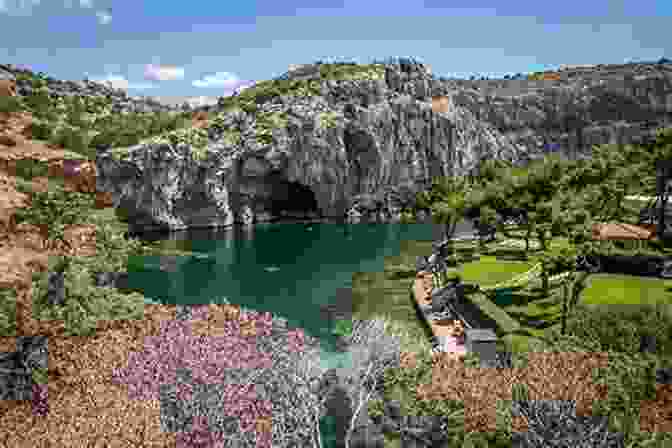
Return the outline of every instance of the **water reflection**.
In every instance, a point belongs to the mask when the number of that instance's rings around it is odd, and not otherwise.
[[[337,290],[351,287],[353,272],[382,271],[385,256],[398,254],[400,241],[407,239],[429,241],[435,234],[435,226],[424,224],[338,224],[322,222],[305,223],[269,223],[252,226],[213,230],[198,230],[151,236],[160,247],[191,252],[189,256],[162,256],[144,257],[129,277],[129,283],[145,295],[169,304],[210,304],[214,298],[226,296],[231,303],[262,312],[269,312],[287,319],[290,326],[300,327],[317,337],[330,339],[330,329],[320,310],[322,306],[335,302]]]

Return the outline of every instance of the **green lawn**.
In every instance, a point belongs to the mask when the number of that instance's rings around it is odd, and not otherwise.
[[[495,285],[528,271],[533,267],[534,263],[526,261],[500,261],[494,256],[481,256],[480,260],[469,262],[461,265],[457,271],[459,272],[465,282],[476,283],[483,286]]]
[[[509,349],[524,351],[530,338],[541,338],[548,329],[559,329],[561,324],[562,300],[562,290],[559,284],[551,288],[549,297],[544,297],[532,285],[528,288],[521,288],[513,293],[511,304],[499,306],[483,295],[472,295],[471,299],[497,321],[503,333],[500,337],[509,345]],[[610,274],[596,274],[588,277],[588,285],[582,294],[582,303],[595,305],[656,303],[672,304],[672,281],[664,281],[659,279]],[[538,251],[530,250],[527,261],[513,261],[497,259],[496,254],[503,252],[510,254],[522,254],[524,250],[492,244],[486,249],[487,256],[481,256],[480,260],[465,263],[458,268],[465,281],[477,283],[483,287],[503,282],[528,270],[534,265]],[[567,241],[563,239],[554,239],[550,244],[551,250],[558,250],[567,245]],[[521,237],[524,232],[516,232],[516,237]]]
[[[587,304],[640,304],[644,303],[659,304],[672,304],[672,282],[653,278],[611,274],[596,274],[589,277],[588,286],[582,295],[582,301]]]

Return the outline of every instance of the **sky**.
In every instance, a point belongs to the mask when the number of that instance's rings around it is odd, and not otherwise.
[[[467,78],[471,75],[495,77],[551,69],[563,65],[652,61],[664,56],[672,59],[672,0],[566,0],[557,2],[522,0],[325,0],[193,1],[165,0],[0,0],[0,62],[27,67],[58,79],[109,81],[113,86],[126,89],[130,95],[171,96],[223,96],[262,80],[283,74],[291,64],[301,64],[324,60],[342,60],[366,63],[390,57],[413,57],[429,65],[437,76]]]

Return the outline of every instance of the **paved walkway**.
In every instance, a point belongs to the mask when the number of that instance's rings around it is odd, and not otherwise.
[[[436,339],[441,342],[440,351],[454,354],[459,357],[466,355],[466,348],[464,344],[464,337],[453,337],[453,325],[449,323],[445,325],[439,325],[432,322],[428,322],[432,332]],[[414,281],[413,288],[413,299],[420,305],[431,305],[432,278],[431,274],[426,272],[421,271],[417,275]]]

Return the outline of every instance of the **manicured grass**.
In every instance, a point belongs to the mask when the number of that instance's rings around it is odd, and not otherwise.
[[[611,274],[596,274],[588,277],[588,287],[583,291],[582,298],[583,303],[590,304],[636,304],[649,303],[672,304],[672,282],[654,278],[640,277]]]
[[[556,285],[550,289],[548,297],[542,297],[538,290],[531,288],[525,288],[515,291],[511,305],[499,306],[483,295],[472,295],[471,299],[480,306],[483,311],[495,319],[503,332],[501,339],[508,345],[508,349],[516,351],[526,351],[528,342],[534,338],[542,338],[549,329],[560,329],[562,312],[562,289],[560,285]],[[611,304],[672,303],[672,281],[663,281],[659,279],[610,274],[595,274],[588,278],[588,287],[582,293],[582,303],[599,306]],[[534,265],[540,251],[530,250],[526,261],[498,260],[496,254],[503,252],[522,255],[524,250],[491,243],[486,250],[487,256],[481,256],[480,260],[463,264],[459,269],[465,281],[477,283],[483,286],[493,285],[507,280],[528,270]],[[563,238],[555,238],[549,244],[551,251],[558,251],[569,243]],[[521,239],[525,232],[513,230],[512,234]]]
[[[493,256],[482,256],[479,260],[466,263],[460,266],[457,271],[459,272],[465,282],[476,283],[482,286],[494,285],[510,279],[527,271],[533,267],[534,263],[526,261],[502,261]]]

